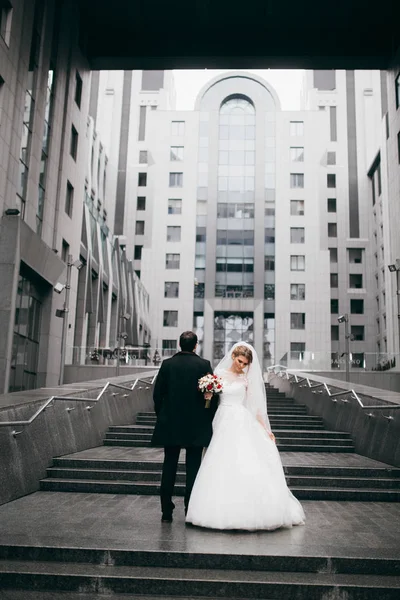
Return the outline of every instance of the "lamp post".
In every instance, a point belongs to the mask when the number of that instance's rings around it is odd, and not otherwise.
[[[67,260],[67,277],[65,286],[59,283],[57,283],[53,289],[59,293],[65,289],[65,295],[63,309],[56,311],[56,316],[63,318],[61,345],[61,361],[58,385],[63,385],[67,337],[68,329],[68,319],[70,298],[71,276],[72,266],[75,266],[79,271],[83,265],[79,259],[74,262],[71,254],[69,254]]]
[[[395,264],[388,265],[388,268],[391,273],[396,272],[396,284],[397,306],[398,329],[399,355],[400,353],[400,259],[396,259]]]
[[[346,370],[346,382],[350,382],[350,338],[351,336],[349,332],[349,316],[347,313],[338,317],[338,323],[344,323],[345,327],[345,350],[346,362],[345,366]]]

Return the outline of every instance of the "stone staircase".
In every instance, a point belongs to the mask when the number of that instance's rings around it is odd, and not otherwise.
[[[212,600],[232,598],[238,600],[397,600],[400,586],[400,565],[397,538],[393,532],[400,513],[396,504],[400,499],[400,470],[356,454],[349,434],[325,430],[322,418],[308,415],[306,408],[270,388],[268,394],[271,424],[276,436],[289,486],[298,498],[303,500],[307,518],[305,527],[256,534],[208,531],[184,525],[183,500],[177,497],[173,525],[160,524],[159,493],[163,450],[148,447],[155,418],[153,413],[139,413],[135,425],[110,427],[102,446],[54,459],[39,492],[0,507],[0,600],[123,600],[129,597],[144,600]],[[185,477],[182,461],[178,469],[176,495],[182,496]]]
[[[305,464],[296,464],[296,459],[287,465],[283,454],[283,462],[289,487],[300,500],[323,500],[400,501],[400,470],[388,467],[373,467],[350,463],[345,457],[354,454],[354,445],[348,433],[325,430],[322,419],[307,414],[307,408],[268,386],[268,410],[272,429],[275,433],[278,448],[281,453],[293,453],[294,457],[307,456]],[[62,491],[92,493],[155,495],[159,493],[162,464],[161,456],[154,461],[156,449],[149,450],[152,454],[145,460],[141,459],[141,449],[149,447],[156,416],[150,412],[138,413],[136,424],[110,427],[104,441],[104,446],[92,452],[89,459],[85,453],[55,458],[52,466],[47,471],[47,478],[41,481],[41,489],[45,491]],[[185,480],[184,465],[179,464],[175,492],[177,496],[183,496]],[[127,448],[122,458],[116,459],[112,449]],[[331,452],[341,459],[334,464],[327,458]],[[315,460],[311,454],[315,452]]]
[[[96,598],[107,598],[119,600],[130,597],[146,600],[185,598],[208,599],[225,598],[248,599],[313,600],[394,600],[398,598],[399,564],[396,560],[375,558],[366,559],[286,556],[282,557],[233,554],[222,554],[157,551],[153,552],[64,548],[51,548],[0,546],[0,584],[6,600],[90,600]],[[52,590],[63,590],[58,595]]]

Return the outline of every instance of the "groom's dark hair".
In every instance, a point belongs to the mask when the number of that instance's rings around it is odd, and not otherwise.
[[[179,344],[182,351],[191,352],[193,352],[198,341],[197,335],[194,332],[190,331],[185,331],[180,335]]]

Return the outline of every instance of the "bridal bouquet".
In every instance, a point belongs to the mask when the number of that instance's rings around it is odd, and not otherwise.
[[[198,388],[201,392],[214,394],[221,393],[223,389],[222,379],[216,375],[212,374],[208,374],[199,379],[198,384]],[[211,400],[206,399],[205,407],[209,408]]]

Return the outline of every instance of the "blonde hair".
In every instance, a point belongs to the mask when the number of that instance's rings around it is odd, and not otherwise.
[[[243,356],[248,360],[249,364],[251,364],[253,359],[253,355],[251,349],[244,345],[237,345],[232,352],[232,356],[235,358],[238,356]]]

